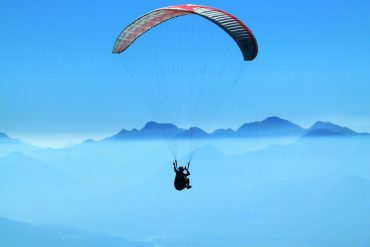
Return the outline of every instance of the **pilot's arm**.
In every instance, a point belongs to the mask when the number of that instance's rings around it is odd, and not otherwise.
[[[177,161],[176,159],[173,163],[175,173],[176,171],[177,173]]]
[[[185,176],[189,176],[190,174],[189,170],[186,168],[185,169],[187,173],[186,172]]]

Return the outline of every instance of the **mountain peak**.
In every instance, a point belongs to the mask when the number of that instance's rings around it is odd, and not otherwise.
[[[0,132],[0,140],[5,139],[9,139],[9,136],[4,133]]]
[[[328,121],[324,122],[325,121],[316,121],[312,126],[311,128],[317,128],[330,127],[339,126],[337,125],[336,125]]]
[[[320,129],[332,131],[342,135],[349,135],[358,134],[348,128],[337,125],[330,122],[328,122],[318,121],[314,123],[310,129],[311,130],[316,129]]]
[[[83,144],[96,143],[96,140],[89,138],[91,139],[88,139],[82,142]]]
[[[147,122],[143,128],[142,127],[141,131],[145,130],[162,129],[177,129],[177,126],[173,125],[175,124],[167,123],[159,123],[152,121],[148,122]]]
[[[240,134],[247,136],[283,136],[298,135],[303,132],[303,128],[287,120],[274,116],[266,119],[262,121],[258,121],[244,124],[236,131]]]
[[[295,126],[299,127],[299,126],[287,120],[276,116],[271,116],[273,117],[269,117],[264,120],[263,119],[260,123],[268,124],[272,126]]]
[[[200,128],[196,127],[192,127],[187,130],[183,131],[178,137],[183,137],[200,138],[204,138],[209,136],[209,134]]]
[[[131,131],[124,129],[123,129],[118,133],[106,139],[107,140],[113,140],[134,139],[160,139],[165,137],[167,138],[175,136],[180,134],[185,131],[184,130],[171,123],[159,123],[152,121],[145,123],[145,125],[140,130],[136,129],[132,129]]]
[[[325,136],[329,137],[329,136],[333,137],[338,136],[344,136],[346,135],[329,129],[323,128],[313,128],[315,129],[311,129],[303,136],[306,137],[316,137]]]
[[[270,117],[269,117],[262,121],[263,122],[277,122],[288,121],[286,120],[282,119],[276,116],[272,116]]]

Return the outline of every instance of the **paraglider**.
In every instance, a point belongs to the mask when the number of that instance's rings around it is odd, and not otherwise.
[[[176,159],[173,163],[174,171],[176,174],[175,180],[174,181],[174,185],[176,189],[180,191],[186,188],[189,189],[193,187],[190,185],[190,181],[188,177],[190,174],[189,170],[190,162],[188,162],[187,167],[181,167],[183,166],[178,167],[177,161]],[[183,172],[186,171],[186,173]]]
[[[190,15],[196,15],[217,25],[231,37],[240,49],[244,61],[251,61],[257,56],[258,50],[257,42],[254,36],[250,30],[241,20],[229,13],[216,8],[200,5],[187,4],[183,5],[171,6],[156,9],[138,18],[124,29],[117,38],[114,44],[113,53],[118,54],[127,50],[138,38],[151,29],[173,18]],[[159,76],[151,79],[157,84],[148,88],[153,91],[158,90],[157,95],[167,99],[175,98],[165,94],[164,89],[171,88],[176,91],[176,104],[179,104],[179,109],[189,109],[189,113],[190,119],[202,115],[196,110],[207,105],[201,101],[202,97],[202,92],[194,92],[195,98],[194,105],[190,105],[185,107],[181,106],[181,102],[188,102],[187,95],[183,96],[187,100],[181,100],[179,96],[184,91],[190,91],[180,87],[186,87],[190,82],[194,83],[193,88],[200,90],[204,89],[209,90],[204,98],[205,101],[217,99],[213,93],[218,90],[210,90],[211,87],[202,86],[203,83],[211,83],[216,88],[217,85],[222,85],[225,81],[234,82],[238,80],[241,70],[234,68],[232,64],[225,59],[220,59],[225,61],[225,66],[220,66],[226,70],[213,70],[208,60],[205,62],[205,66],[194,66],[197,70],[187,73],[183,72],[185,80],[181,76],[183,68],[176,67],[172,70],[168,69],[172,74],[165,71],[167,65],[174,64],[167,61],[165,66],[160,67],[156,73],[149,73],[153,76]],[[169,145],[170,150],[175,159],[173,163],[174,169],[176,176],[174,184],[177,190],[190,189],[191,187],[188,176],[190,175],[189,168],[191,158],[194,152],[194,147],[189,152],[189,161],[187,167],[177,167],[176,152],[170,148],[174,145]],[[129,72],[131,78],[143,74],[143,69],[157,65],[161,57],[155,59],[147,66],[142,66],[136,71],[134,70]],[[154,102],[153,109],[157,107],[162,114],[167,112],[166,106],[174,104],[169,102]],[[193,64],[193,60],[185,63],[185,67]],[[146,78],[142,80],[145,84],[151,82]],[[236,75],[234,80],[231,76],[235,69]],[[190,130],[189,138],[193,138],[194,134]],[[188,77],[193,75],[199,75],[191,80]],[[179,50],[187,50],[180,46],[176,53],[177,55]],[[166,87],[165,81],[167,78],[169,87]],[[178,59],[183,62],[184,55]],[[175,78],[166,76],[176,74]],[[127,67],[134,67],[131,62]],[[168,131],[163,130],[164,137]],[[209,73],[206,72],[206,68],[210,68]],[[189,37],[195,37],[191,32]],[[148,57],[144,61],[149,58],[147,53],[143,53]],[[200,32],[206,33],[205,29]],[[160,89],[161,84],[165,86]],[[199,61],[198,54],[196,60]],[[211,75],[208,79],[206,75]],[[212,108],[217,110],[217,106]],[[204,67],[204,71],[200,72]],[[186,54],[187,58],[190,55]]]

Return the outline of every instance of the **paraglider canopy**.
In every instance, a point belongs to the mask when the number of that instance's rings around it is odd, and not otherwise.
[[[120,53],[124,51],[140,36],[152,28],[170,19],[181,16],[194,14],[205,18],[211,21],[220,27],[232,37],[239,47],[243,55],[245,61],[253,60],[257,56],[258,50],[256,39],[248,27],[244,23],[234,16],[222,10],[211,7],[198,5],[186,4],[184,5],[171,6],[157,9],[144,15],[133,22],[122,31],[114,44],[113,53]]]

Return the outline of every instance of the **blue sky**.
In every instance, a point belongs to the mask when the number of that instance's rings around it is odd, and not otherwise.
[[[111,54],[113,43],[119,32],[137,17],[155,8],[185,3],[181,1],[112,1],[38,1],[0,0],[0,131],[35,143],[38,138],[48,142],[71,142],[88,137],[99,138],[125,128],[141,127],[150,117],[148,104],[141,99],[137,88],[130,82],[122,67],[123,54],[119,56]],[[370,131],[370,27],[370,1],[298,1],[286,0],[279,1],[204,1],[195,3],[221,8],[237,16],[253,30],[259,45],[259,53],[256,60],[247,64],[242,77],[225,104],[222,120],[213,127],[237,127],[245,122],[264,119],[275,114],[308,128],[316,120],[331,121],[361,131]],[[150,34],[154,41],[159,43],[165,30],[161,29]],[[133,47],[133,53],[140,52],[140,46]],[[177,20],[173,20],[168,28],[173,28]],[[215,29],[209,29],[211,36]],[[135,63],[142,58],[136,57]]]

